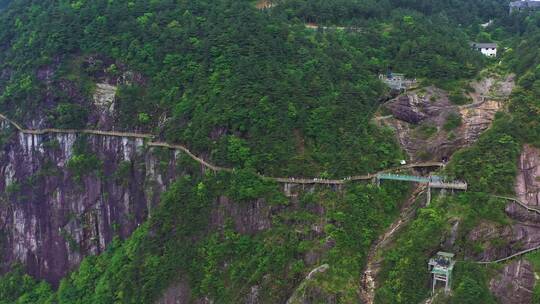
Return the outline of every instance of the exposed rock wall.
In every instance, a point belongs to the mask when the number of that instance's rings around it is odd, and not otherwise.
[[[192,293],[191,295],[191,290],[188,282],[182,280],[172,285],[167,289],[159,300],[154,303],[157,304],[182,304],[189,303],[191,299]]]
[[[540,149],[527,145],[524,148],[519,160],[519,164],[520,172],[517,177],[516,185],[515,189],[519,199],[532,207],[540,208]]]
[[[107,83],[97,83],[95,91],[93,95],[93,103],[95,110],[90,120],[91,121],[95,121],[97,125],[100,129],[112,129],[112,124],[114,121],[115,105],[115,101],[117,90],[117,86],[111,85]]]
[[[515,191],[519,200],[529,206],[540,210],[540,149],[525,144],[523,148],[518,164],[519,171],[516,180]],[[540,214],[528,211],[515,203],[510,203],[506,209],[507,214],[516,221],[511,228],[512,232],[509,237],[511,243],[517,244],[512,249],[516,251],[528,249],[540,246]]]
[[[526,210],[526,209],[514,202],[510,202],[506,208],[506,214],[515,221],[510,225],[501,227],[485,224],[476,228],[469,236],[473,240],[496,240],[501,241],[499,246],[487,246],[478,258],[487,261],[505,257],[520,251],[540,247],[540,214]],[[532,303],[532,292],[535,282],[534,270],[531,263],[525,260],[513,261],[504,267],[497,277],[490,282],[490,289],[502,304]],[[515,191],[520,201],[533,208],[540,209],[540,149],[529,146],[524,146],[518,165],[519,169],[515,187]]]
[[[507,99],[514,86],[514,76],[510,75],[501,79],[489,77],[473,83],[474,92],[468,94],[474,103],[461,106],[452,103],[447,92],[431,86],[420,91],[412,91],[397,97],[386,104],[386,108],[392,113],[393,119],[385,119],[384,121],[396,130],[396,134],[400,144],[413,160],[440,160],[450,157],[454,152],[463,147],[468,146],[475,142],[485,130],[489,128],[494,119],[496,112],[503,109],[503,101]],[[445,124],[452,115],[461,118],[461,125],[451,130],[445,130]]]
[[[171,181],[182,170],[176,170],[175,153],[171,151],[147,149],[141,140],[102,136],[86,136],[85,141],[90,153],[96,155],[103,163],[101,172],[84,172],[78,182],[67,167],[79,136],[73,134],[41,135],[26,135],[14,132],[0,150],[0,191],[3,195],[0,207],[0,226],[2,237],[2,267],[4,271],[16,261],[26,264],[31,274],[39,278],[44,278],[54,283],[79,264],[84,255],[100,253],[115,236],[126,237],[147,218],[150,209],[158,203],[160,195]]]
[[[261,199],[251,202],[246,202],[240,205],[231,201],[229,198],[223,196],[218,199],[218,201],[213,211],[211,217],[211,221],[214,228],[218,228],[226,226],[227,219],[232,219],[236,231],[242,234],[255,234],[271,228],[271,214],[272,210],[265,200]]]
[[[535,282],[535,277],[532,265],[530,262],[523,260],[518,260],[504,267],[498,276],[490,281],[490,288],[500,303],[509,304],[517,304],[532,303],[533,290]]]
[[[491,126],[497,112],[502,109],[502,102],[495,100],[487,100],[470,107],[463,107],[459,108],[460,117],[462,117],[463,123],[461,128],[457,130],[459,137],[459,141],[462,146],[467,146],[471,145],[479,138],[481,134]]]
[[[514,220],[513,224],[506,226],[495,226],[491,224],[484,223],[473,230],[468,237],[472,240],[477,241],[493,240],[495,239],[504,240],[502,246],[488,246],[477,258],[487,261],[501,258],[520,251],[540,246],[540,213],[528,211],[517,203],[513,202],[509,202],[504,210],[510,218]],[[518,174],[516,180],[515,191],[519,200],[531,207],[540,210],[539,202],[540,194],[540,149],[525,145],[518,163]]]

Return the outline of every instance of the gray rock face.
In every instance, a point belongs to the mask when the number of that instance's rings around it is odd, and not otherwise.
[[[514,77],[510,75],[503,79],[497,79],[490,77],[486,78],[479,82],[472,83],[472,87],[476,90],[468,96],[473,100],[472,104],[461,106],[453,104],[449,99],[448,92],[432,87],[426,88],[422,91],[412,91],[404,95],[399,96],[386,104],[386,108],[390,110],[394,119],[383,120],[396,130],[397,137],[401,145],[413,160],[439,160],[449,157],[457,150],[463,147],[468,146],[475,142],[485,130],[489,128],[495,116],[496,112],[500,110],[502,106],[501,100],[507,99],[514,86]],[[450,131],[445,131],[444,126],[450,116],[460,116],[462,122],[460,126]],[[432,129],[433,134],[425,134],[425,129]]]
[[[74,153],[74,144],[83,137],[74,134],[40,135],[27,135],[16,133],[5,122],[0,122],[0,192],[3,196],[0,205],[0,232],[1,236],[0,271],[7,271],[13,263],[20,262],[26,265],[31,275],[54,284],[68,272],[78,266],[83,257],[92,254],[100,254],[116,235],[123,239],[130,235],[136,227],[146,219],[150,211],[159,201],[161,194],[176,177],[186,172],[175,165],[178,154],[172,151],[145,147],[141,139],[86,135],[84,140],[89,150],[88,154],[97,156],[102,163],[98,172],[82,172],[81,180],[76,180],[67,166]],[[19,123],[25,127],[36,129],[50,127],[48,116],[53,109],[66,100],[84,107],[89,111],[88,124],[92,128],[106,130],[115,129],[116,118],[115,93],[118,85],[128,84],[145,85],[145,80],[142,75],[131,71],[123,64],[101,56],[89,56],[82,59],[81,69],[90,73],[88,77],[96,82],[96,89],[92,97],[83,92],[78,83],[60,75],[59,70],[64,59],[54,58],[51,64],[43,66],[35,71],[36,78],[42,83],[42,89],[36,97],[42,100],[41,107],[30,109],[21,115]],[[0,75],[0,92],[13,71],[1,70]],[[119,73],[112,74],[107,71],[114,65]]]
[[[525,260],[519,260],[509,264],[500,272],[499,276],[490,281],[490,289],[500,302],[504,304],[519,304],[530,303],[532,302],[533,290],[535,282],[535,277],[531,263]]]
[[[117,86],[111,85],[107,83],[97,83],[95,91],[93,95],[93,104],[95,108],[94,114],[90,119],[96,121],[97,125],[101,129],[111,129],[114,121],[115,100],[117,91]]]
[[[160,148],[148,148],[142,140],[121,137],[66,134],[44,135],[25,135],[14,132],[8,124],[0,121],[0,192],[3,198],[0,202],[0,272],[8,271],[13,264],[19,262],[26,265],[30,275],[55,284],[70,271],[76,268],[84,257],[102,252],[115,236],[126,238],[145,220],[171,182],[181,175],[203,173],[205,168],[189,166],[185,168],[178,165],[178,160],[183,154]],[[145,87],[145,80],[141,74],[129,71],[127,67],[109,59],[96,56],[83,58],[82,68],[90,73],[89,77],[97,84],[92,97],[84,95],[78,84],[57,75],[61,60],[56,58],[53,64],[36,70],[36,76],[43,86],[40,96],[35,97],[44,99],[43,106],[21,116],[19,123],[25,127],[35,129],[50,127],[51,122],[47,120],[48,113],[66,99],[89,110],[88,128],[106,130],[117,130],[118,109],[116,94],[119,85],[134,84]],[[209,229],[219,229],[231,218],[239,233],[252,234],[270,228],[272,209],[262,200],[238,204],[222,196],[215,204]],[[95,155],[101,162],[98,171],[82,172],[80,180],[76,179],[68,164],[74,153],[76,142],[82,140],[86,143],[89,155]],[[188,303],[190,296],[190,290],[187,282],[181,281],[166,292],[161,303]],[[0,70],[0,92],[13,71]],[[113,76],[106,71],[114,64],[119,72]],[[219,137],[226,129],[217,129],[212,132],[212,137]],[[259,290],[253,289],[252,300],[256,301]],[[199,299],[199,303],[210,303],[209,299]],[[58,99],[58,93],[66,98]],[[162,117],[160,123],[167,119]],[[127,130],[133,132],[141,130]]]
[[[447,118],[452,113],[459,116],[458,107],[454,105],[449,101],[447,93],[436,88],[431,87],[426,89],[425,93],[421,94],[414,92],[409,93],[390,102],[387,106],[391,111],[395,119],[389,121],[390,124],[396,131],[400,144],[413,160],[428,160],[428,158],[439,161],[444,157],[448,157],[463,144],[460,138],[456,136],[449,139],[447,134],[441,131]],[[420,130],[424,128],[433,128],[435,134],[427,136]]]
[[[529,145],[525,145],[519,160],[519,167],[520,169],[517,178],[515,190],[519,199],[528,205],[540,209],[540,150]]]
[[[198,174],[203,172],[203,168],[187,169],[177,165],[182,153],[160,148],[148,148],[141,139],[106,136],[66,134],[44,135],[29,135],[7,130],[11,127],[4,122],[0,127],[7,134],[0,146],[0,193],[4,194],[0,208],[0,232],[2,236],[1,271],[7,271],[12,264],[19,262],[25,264],[30,274],[55,284],[70,271],[77,267],[85,256],[101,253],[115,237],[126,238],[147,218],[152,208],[158,204],[161,195],[177,176]],[[254,234],[270,228],[273,209],[264,200],[236,203],[225,197],[220,197],[215,203],[211,216],[211,229],[222,229],[230,218],[239,234]],[[88,155],[95,155],[101,162],[98,171],[82,172],[81,178],[77,180],[69,164],[75,153],[75,149],[81,142],[85,143]],[[181,299],[189,299],[189,286],[184,282],[180,287],[174,286],[166,293],[164,303],[186,303]]]
[[[426,113],[423,112],[423,108],[424,102],[415,94],[400,95],[396,100],[388,105],[388,107],[396,118],[411,124],[417,124],[424,120],[428,117]]]
[[[185,304],[190,303],[191,297],[191,290],[188,283],[185,281],[181,281],[175,284],[174,284],[167,289],[159,300],[154,303],[156,304]]]
[[[146,219],[150,209],[158,203],[160,195],[180,170],[175,170],[176,165],[174,152],[164,151],[168,158],[166,162],[157,157],[154,150],[145,148],[142,140],[102,136],[86,136],[86,144],[91,152],[102,160],[102,172],[85,172],[80,181],[76,181],[67,167],[78,136],[73,134],[59,135],[28,135],[14,133],[0,151],[0,191],[4,195],[0,210],[0,226],[2,237],[2,270],[7,270],[15,261],[27,264],[30,274],[54,283],[79,264],[85,255],[101,253],[116,234],[122,238],[129,236],[136,227]]]
[[[254,234],[269,229],[271,226],[271,209],[265,201],[261,199],[253,202],[248,202],[240,204],[236,204],[226,197],[220,197],[217,204],[212,213],[212,225],[216,228],[224,227],[226,223],[227,219],[233,219],[235,230],[243,234]]]
[[[517,203],[512,202],[507,205],[505,211],[514,221],[511,225],[502,227],[484,223],[474,229],[469,235],[470,240],[481,242],[488,240],[498,240],[503,242],[489,243],[479,255],[475,256],[477,260],[490,261],[509,256],[515,253],[540,246],[540,214],[528,211]],[[510,262],[490,283],[490,289],[500,302],[505,304],[532,303],[532,292],[535,282],[534,272],[531,263],[525,260]],[[519,160],[519,169],[515,189],[519,199],[528,206],[539,209],[540,181],[540,150],[529,146],[525,146]]]

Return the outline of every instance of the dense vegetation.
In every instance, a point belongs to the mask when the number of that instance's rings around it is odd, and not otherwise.
[[[288,204],[273,184],[262,182],[248,172],[240,172],[232,176],[227,175],[185,178],[176,182],[165,194],[160,207],[153,213],[149,222],[142,226],[125,242],[116,241],[101,255],[86,258],[78,270],[61,282],[59,289],[55,292],[45,283],[36,283],[19,269],[0,279],[0,298],[13,303],[153,303],[169,285],[180,279],[190,284],[193,298],[207,296],[220,303],[237,303],[246,298],[251,286],[261,286],[261,299],[269,303],[280,303],[285,301],[312,266],[302,258],[307,252],[320,253],[317,263],[328,263],[330,268],[323,278],[324,292],[333,297],[337,296],[347,302],[353,302],[356,296],[355,287],[368,249],[371,243],[396,214],[398,203],[407,192],[403,184],[387,184],[382,189],[371,185],[350,186],[342,198],[331,192],[325,191],[303,196],[299,207],[287,212],[279,212],[272,219],[272,229],[253,235],[238,233],[231,217],[222,231],[211,232],[208,228],[211,210],[219,194],[225,193],[238,199],[240,204],[256,198],[266,197],[270,205],[279,208]],[[324,224],[324,233],[314,233],[308,226]],[[329,235],[333,241],[329,251],[323,250],[330,244],[325,241]],[[326,208],[326,214],[319,213],[320,206]]]
[[[450,178],[473,180],[469,193],[435,199],[432,205],[419,211],[414,221],[400,234],[392,248],[386,252],[377,295],[377,303],[417,303],[428,297],[426,259],[440,248],[456,220],[460,222],[456,243],[459,258],[473,256],[486,244],[473,244],[466,236],[481,221],[507,226],[504,203],[490,194],[512,194],[517,158],[524,142],[540,146],[540,56],[536,50],[540,42],[539,16],[506,16],[506,1],[485,0],[419,1],[383,0],[284,1],[271,11],[258,11],[248,0],[54,1],[15,0],[0,15],[0,110],[28,124],[42,118],[42,124],[63,128],[98,127],[93,117],[92,94],[98,81],[118,85],[115,125],[123,129],[154,132],[170,142],[181,142],[217,163],[238,168],[234,173],[201,176],[195,173],[177,180],[166,192],[159,207],[152,211],[151,218],[126,240],[116,239],[102,255],[86,257],[78,269],[65,278],[57,289],[28,277],[20,266],[0,279],[0,303],[152,303],[172,284],[189,284],[192,299],[207,297],[218,303],[240,303],[258,286],[262,302],[284,303],[299,285],[302,293],[321,301],[356,302],[360,272],[373,241],[394,220],[408,190],[404,184],[385,183],[382,188],[359,184],[346,185],[342,195],[324,188],[303,192],[293,205],[273,183],[259,179],[256,172],[272,175],[347,176],[391,167],[404,157],[389,131],[369,122],[388,92],[376,77],[390,69],[419,79],[423,85],[433,84],[453,90],[454,101],[463,102],[460,85],[487,65],[497,65],[498,72],[517,72],[520,84],[509,103],[509,114],[498,114],[493,126],[476,144],[457,153],[445,172]],[[272,211],[269,229],[240,233],[232,217],[219,227],[211,220],[219,208],[216,202],[225,196],[241,207],[261,197]],[[495,303],[486,286],[490,272],[471,263],[458,264],[453,297],[443,300],[449,303]],[[76,180],[87,174],[100,174],[101,161],[79,144],[67,166]],[[471,39],[496,40],[509,47],[500,66],[470,50],[468,43]],[[310,284],[303,279],[314,267],[328,263],[329,269]],[[306,29],[304,22],[351,27],[347,29]],[[461,126],[460,119],[451,116],[444,127],[448,132]],[[497,20],[488,28],[478,26],[492,18]]]
[[[492,193],[513,196],[518,157],[523,144],[533,144],[540,148],[539,116],[540,112],[539,93],[540,75],[538,66],[539,60],[537,52],[540,15],[526,17],[527,23],[525,27],[518,27],[508,18],[489,29],[489,33],[506,32],[505,36],[512,37],[504,43],[516,45],[516,49],[510,49],[503,58],[504,65],[496,68],[517,73],[519,85],[508,102],[509,114],[498,113],[492,128],[485,133],[475,145],[456,153],[445,173],[450,177],[473,181],[469,192],[453,198],[443,198],[429,208],[423,210],[417,218],[399,238],[394,249],[387,253],[382,279],[383,287],[378,292],[377,302],[382,303],[410,303],[417,302],[426,297],[428,290],[426,285],[413,279],[413,273],[427,274],[424,269],[426,258],[441,248],[441,242],[450,232],[450,224],[460,221],[457,242],[453,249],[466,258],[482,252],[486,246],[506,246],[507,240],[500,238],[488,240],[472,241],[468,236],[471,230],[481,223],[488,223],[498,227],[504,227],[512,222],[504,213],[505,203],[493,197]],[[454,283],[454,294],[451,298],[440,299],[439,303],[497,303],[487,288],[487,278],[492,275],[491,268],[483,268],[471,263],[458,263],[456,279]],[[535,299],[538,299],[538,288],[535,288]],[[537,261],[534,255],[533,262]]]
[[[23,121],[44,116],[46,123],[63,128],[80,128],[90,121],[91,97],[96,82],[119,82],[116,124],[127,130],[147,129],[162,135],[168,140],[187,144],[199,154],[207,154],[215,162],[237,167],[248,167],[267,174],[282,175],[343,176],[374,171],[394,164],[402,158],[388,131],[378,129],[368,122],[386,92],[375,76],[391,67],[410,76],[441,84],[474,76],[485,60],[470,49],[464,30],[454,26],[455,22],[438,15],[424,15],[420,12],[398,9],[371,19],[365,30],[359,32],[335,31],[322,32],[305,29],[303,22],[290,21],[290,13],[299,14],[303,9],[292,2],[284,4],[284,10],[268,13],[256,10],[250,1],[99,1],[70,3],[49,1],[33,2],[18,0],[0,18],[0,68],[3,72],[0,78],[0,109]],[[328,1],[332,8],[345,8],[339,1]],[[374,2],[371,7],[385,7]],[[324,15],[318,7],[313,12]]]
[[[303,0],[298,0],[280,1],[276,1],[281,4],[276,9],[298,18],[302,18],[309,22],[320,22],[332,24],[363,24],[368,20],[385,18],[392,14],[398,9],[413,11],[418,12],[426,16],[441,15],[455,21],[455,24],[467,26],[473,26],[493,18],[506,16],[507,10],[504,5],[507,1],[495,0],[468,1],[464,0],[442,1],[418,0],[337,0],[330,1],[318,0],[313,1]]]

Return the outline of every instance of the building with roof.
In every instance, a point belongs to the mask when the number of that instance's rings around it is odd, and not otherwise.
[[[524,1],[516,1],[509,3],[510,13],[517,12],[527,11],[536,10],[540,10],[540,1],[526,0],[522,0]]]
[[[405,91],[414,87],[417,83],[416,79],[407,79],[404,74],[394,73],[390,71],[385,75],[381,74],[379,75],[379,79],[382,81],[389,87],[393,90],[401,91]]]
[[[454,255],[453,253],[442,252],[438,252],[436,256],[429,260],[428,264],[428,268],[431,273],[432,277],[432,293],[434,295],[437,282],[441,282],[445,285],[444,289],[445,293],[450,292],[451,288],[452,273],[455,264]]]
[[[473,42],[470,44],[473,49],[479,51],[486,56],[491,57],[496,57],[497,55],[497,47],[498,47],[496,43],[479,43]]]

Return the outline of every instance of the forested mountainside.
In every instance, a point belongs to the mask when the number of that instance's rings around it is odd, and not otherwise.
[[[0,2],[0,185],[2,196],[0,207],[0,303],[423,303],[538,303],[540,299],[538,240],[540,217],[540,12],[529,11],[509,14],[508,0],[433,1],[297,0],[261,1],[235,0],[45,1],[13,0]],[[456,253],[451,293],[432,293],[427,261],[439,250]],[[421,184],[393,181],[370,182],[378,173],[393,171],[414,176],[435,174],[447,181],[467,182],[468,191],[436,191]],[[382,82],[389,72],[402,73],[416,84],[408,91],[393,91]],[[489,59],[470,47],[470,41],[498,43],[498,57]]]
[[[469,49],[467,36],[446,20],[433,20],[418,13],[397,10],[383,22],[371,20],[364,36],[341,33],[326,35],[305,29],[303,22],[289,21],[287,12],[258,12],[250,1],[184,1],[130,2],[56,3],[15,1],[2,18],[2,61],[4,73],[0,82],[5,89],[1,97],[3,110],[32,127],[81,127],[86,126],[151,131],[171,141],[187,143],[200,154],[206,154],[217,163],[252,168],[265,173],[287,175],[301,174],[316,175],[323,173],[333,176],[367,172],[383,168],[400,157],[388,134],[367,124],[383,95],[383,87],[374,76],[392,66],[411,75],[441,82],[474,76],[482,64],[482,58]],[[116,113],[107,121],[100,121],[91,97],[97,82],[115,85],[117,90]]]

